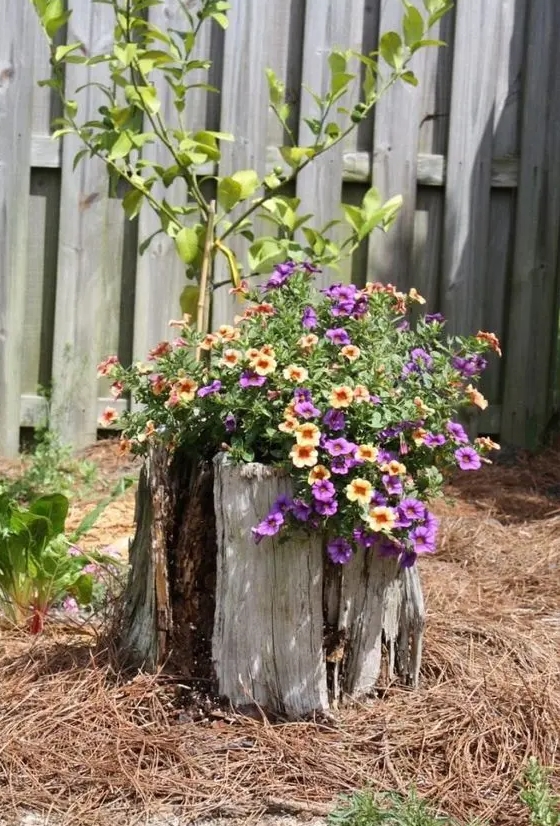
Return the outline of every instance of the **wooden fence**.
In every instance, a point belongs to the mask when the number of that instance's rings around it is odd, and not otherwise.
[[[455,10],[440,22],[437,35],[448,43],[447,48],[422,50],[415,58],[420,87],[396,87],[379,104],[374,115],[343,148],[311,165],[300,178],[296,192],[320,224],[338,213],[339,201],[356,202],[374,181],[386,197],[402,192],[405,207],[389,236],[374,235],[354,258],[351,275],[358,281],[381,278],[403,287],[414,285],[428,298],[430,308],[443,310],[455,331],[494,330],[504,339],[505,358],[489,372],[484,388],[492,404],[481,419],[480,428],[515,444],[534,444],[554,401],[558,300],[558,246],[560,223],[560,7],[558,0],[457,0]],[[64,438],[79,446],[95,440],[98,411],[107,403],[107,384],[96,379],[95,363],[106,353],[116,351],[124,361],[143,357],[148,347],[168,335],[167,319],[175,317],[184,275],[170,242],[159,235],[144,256],[137,256],[138,242],[158,227],[152,214],[144,211],[137,222],[126,222],[118,199],[110,196],[104,168],[95,160],[71,169],[77,140],[66,137],[62,145],[50,138],[50,121],[57,108],[48,91],[35,83],[49,73],[48,52],[29,0],[0,0],[0,455],[17,452],[20,426],[36,426],[44,416],[44,403],[36,387],[53,383],[53,413]],[[271,66],[285,82],[299,113],[301,142],[312,99],[299,93],[302,84],[321,92],[327,81],[327,53],[334,47],[374,50],[379,34],[400,24],[400,0],[233,0],[227,33],[208,27],[202,49],[215,60],[211,80],[221,88],[221,95],[196,94],[189,111],[192,125],[234,132],[238,140],[226,150],[219,171],[223,175],[237,168],[270,169],[281,136],[267,109],[266,67]],[[111,7],[88,0],[73,0],[68,42],[81,41],[89,51],[111,46]],[[162,27],[175,25],[179,11],[179,0],[166,0],[148,11]],[[69,65],[66,80],[68,93],[92,77],[90,69]],[[94,89],[80,96],[83,119],[95,115],[100,101]],[[215,299],[216,322],[229,315],[229,297],[226,289]],[[163,88],[163,112],[171,111],[171,99]]]

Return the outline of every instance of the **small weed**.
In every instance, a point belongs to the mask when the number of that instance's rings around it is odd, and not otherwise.
[[[531,814],[530,826],[560,826],[560,798],[552,792],[547,772],[538,762],[535,758],[531,758],[524,773],[524,787],[519,795]]]
[[[436,815],[430,808],[427,803],[420,798],[414,790],[410,791],[407,797],[394,793],[376,794],[369,790],[364,790],[342,798],[339,807],[328,817],[328,826],[457,826],[456,822],[448,817]]]

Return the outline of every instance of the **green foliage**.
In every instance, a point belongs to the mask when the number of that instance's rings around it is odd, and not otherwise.
[[[112,558],[97,554],[89,555],[83,553],[73,544],[93,526],[106,506],[123,492],[131,483],[126,479],[116,487],[110,496],[89,514],[75,531],[67,532],[65,526],[69,505],[67,497],[57,493],[39,497],[25,507],[16,503],[6,494],[0,494],[0,608],[5,617],[17,625],[22,625],[29,621],[31,633],[38,633],[42,630],[45,617],[53,606],[67,596],[71,596],[81,605],[91,604],[95,577],[87,569],[93,563],[100,565],[113,563]]]
[[[79,42],[57,47],[52,40],[68,19],[61,0],[32,0],[50,43],[54,77],[43,82],[57,90],[64,103],[64,115],[56,122],[58,137],[75,133],[85,146],[76,156],[76,163],[89,155],[103,159],[113,180],[124,179],[129,190],[122,201],[125,212],[131,220],[146,206],[156,212],[163,232],[173,238],[188,279],[199,279],[210,206],[201,189],[201,176],[214,180],[219,208],[210,253],[212,260],[222,255],[236,287],[245,267],[256,273],[270,272],[276,262],[289,256],[297,262],[312,258],[320,264],[334,266],[352,253],[366,236],[376,228],[387,230],[396,215],[401,202],[394,199],[385,204],[372,192],[361,208],[344,206],[344,222],[346,237],[337,245],[325,235],[333,225],[320,229],[310,225],[311,215],[299,216],[297,203],[286,195],[300,172],[315,159],[344,140],[371,111],[381,96],[398,80],[414,85],[417,81],[407,64],[418,49],[436,42],[428,40],[429,29],[451,6],[451,0],[424,0],[423,10],[405,1],[402,32],[388,32],[381,38],[379,51],[368,54],[335,51],[329,56],[330,84],[324,96],[309,90],[317,111],[306,120],[311,140],[296,135],[293,128],[294,115],[284,85],[270,68],[267,73],[271,110],[282,125],[286,143],[278,148],[282,162],[261,177],[253,170],[240,170],[226,177],[215,176],[223,141],[234,140],[231,135],[205,130],[195,132],[184,127],[183,115],[193,88],[215,91],[208,83],[192,82],[192,71],[210,71],[211,60],[191,58],[201,27],[208,22],[227,28],[229,3],[218,0],[199,0],[198,4],[182,4],[186,26],[164,32],[147,19],[146,9],[163,0],[130,0],[124,5],[116,0],[97,0],[112,6],[115,20],[114,43],[110,50],[84,56]],[[96,117],[83,123],[78,117],[80,105],[64,91],[64,66],[76,62],[89,68],[104,63],[110,76],[106,83],[93,79],[72,96],[93,85],[106,97]],[[167,188],[178,179],[186,185],[187,203],[174,204],[156,194],[157,182]],[[161,78],[172,89],[175,114],[168,120],[164,119],[159,91]],[[229,241],[240,234],[252,242],[247,262],[238,261]],[[170,160],[167,166],[144,157],[144,147],[153,142],[166,149]],[[272,218],[276,230],[265,238],[255,238],[252,220],[256,217]],[[361,72],[364,80],[360,91],[355,88]]]
[[[524,774],[524,786],[520,795],[522,800],[529,810],[531,817],[530,822],[532,826],[560,826],[560,797],[553,794],[547,772],[533,756],[529,761]]]
[[[337,808],[327,819],[328,826],[458,826],[455,821],[446,816],[436,815],[426,802],[419,798],[414,790],[410,791],[407,797],[394,793],[390,793],[375,795],[371,790],[363,790],[342,798]]]

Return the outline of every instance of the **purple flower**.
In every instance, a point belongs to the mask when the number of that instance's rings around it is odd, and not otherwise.
[[[340,475],[346,475],[351,468],[356,464],[355,460],[345,455],[338,455],[333,458],[330,464],[330,468],[332,473]]]
[[[478,470],[481,466],[481,460],[479,456],[473,448],[464,446],[458,449],[454,453],[460,469],[465,471],[474,470]]]
[[[232,433],[236,430],[237,424],[236,417],[232,413],[228,413],[225,418],[224,421],[225,428],[227,433]]]
[[[335,497],[335,489],[333,484],[328,479],[322,479],[314,483],[311,488],[312,495],[316,501],[329,502]]]
[[[333,499],[329,501],[315,501],[315,511],[322,516],[333,516],[338,510],[338,504],[336,500],[337,499]]]
[[[401,374],[401,378],[405,379],[409,376],[418,372],[418,367],[414,362],[410,361],[405,363],[402,369]]]
[[[345,564],[349,562],[353,554],[350,543],[342,537],[338,537],[338,538],[330,540],[327,546],[327,553],[332,562],[336,564]]]
[[[289,513],[292,509],[293,505],[293,501],[289,496],[285,495],[280,495],[276,500],[272,506],[271,513],[279,513],[284,514]]]
[[[260,376],[252,371],[244,371],[239,380],[239,385],[244,389],[252,386],[256,387],[260,387],[264,385],[266,381],[266,376]]]
[[[435,313],[431,314],[426,314],[424,320],[426,324],[432,324],[437,323],[441,324],[445,322],[444,316],[440,313]]]
[[[370,395],[370,403],[374,405],[378,405],[381,404],[381,399],[380,397],[376,395],[372,395],[371,397]]]
[[[403,488],[401,480],[398,476],[392,476],[388,474],[383,474],[382,479],[383,483],[388,494],[394,496],[400,496],[403,492]]]
[[[420,348],[416,348],[411,351],[410,356],[412,361],[419,366],[425,367],[425,369],[430,370],[433,365],[433,359],[424,349]]]
[[[309,262],[304,262],[299,266],[305,271],[310,274],[321,272],[320,268],[316,266]]]
[[[410,323],[405,319],[401,321],[396,325],[397,332],[406,332],[411,329],[410,328]]]
[[[465,377],[471,378],[482,372],[487,367],[487,361],[481,355],[474,355],[465,357],[455,356],[451,359],[452,366]]]
[[[444,445],[446,441],[445,436],[441,434],[428,433],[424,435],[423,440],[424,444],[428,447],[433,448]]]
[[[74,557],[83,555],[82,554],[82,552],[80,548],[74,545],[71,545],[68,549],[68,555]]]
[[[328,453],[332,456],[349,455],[354,453],[357,448],[356,445],[341,437],[340,438],[334,439],[326,440],[324,446]]]
[[[376,536],[363,528],[359,527],[354,529],[353,534],[353,538],[356,543],[363,548],[366,549],[373,547],[376,541]]]
[[[386,464],[398,458],[395,452],[384,449],[380,449],[378,453],[378,460],[379,464]]]
[[[374,507],[378,506],[383,507],[387,505],[387,499],[381,492],[377,491],[373,491],[371,498],[371,503]]]
[[[294,410],[298,416],[300,416],[305,419],[309,419],[314,418],[320,415],[320,410],[314,406],[311,401],[298,401],[294,406]]]
[[[316,327],[318,322],[317,315],[313,307],[307,305],[304,309],[302,317],[302,325],[307,329],[313,329]]]
[[[68,613],[75,614],[79,613],[79,609],[77,601],[72,596],[67,596],[62,603],[62,607],[64,611]]]
[[[283,286],[289,278],[293,275],[296,265],[294,261],[289,261],[282,264],[276,265],[274,268],[274,273],[266,283],[261,288],[262,291],[279,288]]]
[[[222,389],[222,382],[218,380],[214,380],[212,383],[206,386],[202,387],[198,390],[197,395],[202,398],[212,394],[217,393]]]
[[[437,517],[425,508],[424,525],[435,539],[439,528],[439,521]]]
[[[385,538],[379,542],[376,547],[378,554],[383,557],[391,557],[398,556],[402,551],[402,547],[401,543],[392,540],[388,538]]]
[[[461,424],[451,421],[446,424],[446,429],[449,434],[454,442],[461,444],[468,444],[469,440],[466,432]]]
[[[354,311],[356,305],[354,301],[350,300],[343,301],[339,301],[334,303],[331,308],[331,315],[334,317],[347,317],[351,315]]]
[[[410,532],[410,538],[413,544],[415,554],[432,553],[435,551],[435,536],[433,533],[428,527],[419,525]]]
[[[358,288],[352,284],[345,284],[338,282],[322,290],[323,293],[330,298],[342,300],[354,300]]]
[[[427,510],[421,501],[411,498],[401,500],[398,510],[410,520],[420,520],[424,518]]]
[[[346,423],[346,419],[342,411],[333,408],[329,408],[323,417],[324,424],[332,431],[339,431],[344,430]]]
[[[294,399],[298,402],[305,401],[312,401],[311,392],[308,388],[295,388],[293,395],[294,395]]]
[[[265,536],[272,536],[278,533],[285,521],[284,515],[279,510],[272,510],[267,516],[259,525],[252,529],[253,535],[257,543]]]
[[[344,328],[332,328],[327,330],[325,334],[326,338],[330,340],[334,344],[338,346],[342,346],[350,344],[351,340],[347,332]]]
[[[400,566],[403,568],[408,568],[413,567],[417,559],[417,555],[414,551],[408,550],[403,551],[402,555],[400,558]]]
[[[292,513],[295,519],[302,522],[307,522],[311,515],[312,510],[311,506],[306,503],[300,499],[294,499],[292,505]]]

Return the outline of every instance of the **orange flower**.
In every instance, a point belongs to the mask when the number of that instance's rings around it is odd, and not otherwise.
[[[118,420],[119,416],[118,412],[113,408],[107,406],[99,418],[98,423],[103,427],[110,427]]]
[[[276,360],[270,356],[264,354],[260,354],[251,361],[251,367],[257,375],[265,376],[273,372],[277,366]]]
[[[426,299],[421,296],[417,291],[416,288],[411,288],[409,291],[409,298],[413,301],[420,304],[424,304],[426,303]]]
[[[141,362],[136,362],[134,365],[134,369],[138,374],[142,375],[146,375],[152,372],[152,366],[148,364]]]
[[[124,387],[123,382],[119,381],[115,381],[111,386],[110,391],[111,395],[114,399],[118,399],[122,394]]]
[[[161,342],[149,351],[148,360],[154,360],[162,356],[171,352],[172,348],[170,343],[166,341]]]
[[[482,449],[486,451],[499,450],[501,449],[500,445],[488,437],[479,437],[475,439],[475,444],[479,445]]]
[[[356,502],[365,506],[370,503],[373,489],[371,484],[369,481],[362,478],[355,478],[346,488],[346,495],[349,501]]]
[[[278,426],[278,430],[285,433],[294,433],[299,425],[299,421],[295,417],[287,416],[284,421]]]
[[[302,383],[308,380],[309,375],[307,369],[293,364],[288,366],[284,369],[283,374],[284,378],[295,383]]]
[[[417,428],[412,432],[411,436],[413,441],[415,445],[419,446],[423,444],[424,437],[427,433],[426,429],[421,428]]]
[[[260,352],[261,353],[272,358],[275,358],[275,352],[272,346],[270,345],[263,345],[265,346],[261,347]]]
[[[222,355],[221,364],[228,367],[235,367],[239,362],[242,357],[242,353],[238,350],[232,349],[225,349]]]
[[[286,417],[294,417],[296,416],[295,409],[296,400],[294,398],[286,407],[283,415]]]
[[[247,281],[242,280],[239,285],[240,286],[230,288],[228,293],[243,296],[247,294],[249,290],[249,286]]]
[[[362,403],[369,402],[371,397],[368,388],[364,385],[359,384],[355,387],[353,392],[354,400],[358,403]]]
[[[401,475],[405,475],[407,471],[406,466],[396,460],[392,460],[391,462],[384,464],[381,468],[383,472],[387,473],[391,476]]]
[[[119,454],[125,454],[130,452],[132,444],[130,440],[122,436],[120,440],[119,439],[118,450]]]
[[[349,407],[353,400],[353,392],[350,387],[342,385],[340,386],[333,387],[330,395],[329,402],[331,406],[336,409]]]
[[[170,402],[171,400],[171,396],[174,392],[177,397],[175,404],[191,402],[195,397],[196,390],[198,389],[198,384],[190,378],[182,378],[173,385],[171,394],[170,395]]]
[[[317,451],[313,445],[307,445],[295,444],[290,452],[290,456],[295,467],[301,468],[306,467],[313,467],[318,462],[318,455]]]
[[[360,349],[354,345],[346,345],[341,348],[341,354],[350,361],[352,362],[358,359],[361,353]]]
[[[207,334],[203,339],[199,345],[202,350],[210,351],[219,341],[219,337],[215,334]]]
[[[418,411],[422,416],[426,416],[434,412],[433,409],[428,407],[419,397],[415,397],[413,401]]]
[[[329,479],[331,477],[331,473],[325,466],[321,465],[316,465],[311,471],[308,477],[308,483],[311,485],[318,481]]]
[[[100,377],[104,377],[111,376],[114,367],[119,364],[118,357],[115,355],[111,355],[99,364],[97,368],[97,375]]]
[[[251,348],[247,350],[245,354],[247,359],[252,360],[258,357],[260,351],[256,348]]]
[[[145,431],[144,431],[147,437],[152,436],[155,432],[155,426],[153,420],[149,420],[146,424]]]
[[[493,333],[479,331],[476,336],[478,340],[487,342],[494,351],[500,356],[502,355],[500,344],[498,337]]]
[[[366,282],[364,289],[364,293],[368,295],[385,291],[385,286],[380,282]]]
[[[389,507],[378,506],[370,510],[367,521],[370,528],[374,531],[379,531],[390,530],[394,527],[396,520],[396,515],[394,510]]]
[[[375,462],[377,458],[378,454],[378,449],[370,444],[365,444],[363,445],[359,445],[356,452],[356,458],[362,461],[367,462]]]
[[[218,329],[218,334],[223,341],[230,342],[240,339],[240,330],[230,325],[221,325]]]
[[[469,384],[465,391],[470,403],[480,408],[478,409],[485,410],[488,406],[488,402],[482,394],[475,388]]]
[[[175,327],[184,328],[190,325],[191,320],[191,316],[185,312],[181,320],[173,320],[169,321],[168,326],[171,327]]]
[[[254,307],[252,311],[256,314],[265,315],[271,315],[275,313],[275,310],[272,304],[266,302],[262,302]]]
[[[295,431],[296,435],[297,444],[302,445],[306,445],[317,446],[320,441],[321,432],[317,426],[310,422],[306,422],[297,426]]]
[[[298,345],[305,351],[309,351],[318,344],[318,337],[314,334],[309,334],[301,337],[298,341]]]

